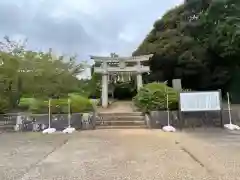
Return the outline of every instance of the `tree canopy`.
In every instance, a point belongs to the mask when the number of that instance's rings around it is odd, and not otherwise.
[[[238,14],[240,9],[240,1],[236,0],[185,0],[184,3],[170,10],[160,19],[155,22],[152,30],[133,54],[134,55],[140,55],[153,53],[154,55],[150,62],[151,74],[146,78],[150,81],[160,81],[171,80],[174,78],[182,78],[183,87],[199,90],[200,89],[225,89],[231,78],[235,69],[239,65],[240,47],[240,19]]]
[[[43,98],[56,97],[62,97],[67,95],[72,92],[80,92],[80,88],[81,82],[77,79],[77,75],[82,71],[84,67],[76,62],[76,57],[55,56],[50,49],[49,52],[38,52],[27,50],[25,49],[24,45],[14,42],[10,40],[6,37],[4,42],[0,42],[0,104],[8,104],[5,106],[10,106],[9,108],[16,105],[21,97],[39,97]]]

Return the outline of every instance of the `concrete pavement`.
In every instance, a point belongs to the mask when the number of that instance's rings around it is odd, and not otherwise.
[[[239,154],[240,146],[240,131],[228,131],[223,129],[213,128],[208,128],[206,129],[196,129],[196,130],[179,133],[177,137],[177,141],[179,145],[179,147],[185,150],[192,155],[193,155],[196,160],[200,163],[212,174],[217,175],[218,178],[222,180],[236,180],[240,179],[240,152]]]
[[[209,163],[208,156],[196,156],[200,153],[205,154],[204,151],[213,152],[225,155],[222,150],[214,151],[207,142],[208,146],[204,144],[204,148],[200,148],[199,144],[203,140],[189,133],[167,133],[157,130],[144,130],[101,130],[78,132],[71,135],[58,134],[44,135],[36,133],[4,134],[0,134],[0,179],[3,180],[89,180],[176,180],[198,180],[202,179],[211,180],[220,179],[223,175],[222,161],[209,161],[213,164]],[[218,163],[216,168],[213,163]],[[237,153],[237,151],[232,151],[232,153]],[[229,168],[227,172],[232,172]],[[229,177],[235,179],[239,177]]]

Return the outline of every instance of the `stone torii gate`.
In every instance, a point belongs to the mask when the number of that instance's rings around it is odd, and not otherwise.
[[[147,61],[153,56],[151,53],[150,55],[146,55],[129,57],[109,57],[91,56],[90,55],[91,59],[95,61],[95,66],[96,64],[101,65],[98,67],[94,66],[94,72],[102,74],[102,105],[105,109],[108,105],[108,80],[109,74],[118,73],[122,73],[126,72],[137,75],[137,86],[138,90],[143,86],[142,75],[143,73],[147,72],[151,71],[150,70],[149,66],[146,66],[142,65],[142,62]]]

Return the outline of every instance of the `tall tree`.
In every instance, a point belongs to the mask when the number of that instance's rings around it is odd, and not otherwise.
[[[150,62],[151,72],[149,78],[153,81],[163,81],[168,80],[170,81],[174,78],[181,78],[185,87],[198,89],[202,87],[206,87],[207,85],[204,80],[204,75],[208,73],[206,68],[203,63],[206,59],[205,53],[206,49],[201,46],[190,34],[188,31],[190,25],[194,23],[201,12],[207,8],[207,5],[203,6],[201,1],[196,2],[198,3],[188,2],[177,7],[167,12],[161,19],[156,21],[152,30],[143,42],[139,47],[134,53],[134,55],[154,53],[155,54]]]
[[[170,80],[174,78],[182,78],[183,87],[195,89],[208,89],[225,88],[225,85],[229,82],[231,75],[231,68],[239,64],[238,60],[239,55],[240,41],[238,33],[239,33],[239,15],[240,1],[236,0],[215,1],[211,0],[186,0],[183,4],[169,11],[160,19],[155,22],[152,30],[138,48],[133,54],[134,55],[154,53],[154,55],[150,62],[151,72],[148,78],[149,78],[153,81],[159,80],[158,81]]]
[[[18,103],[19,98],[22,96],[34,97],[37,96],[44,98],[51,96],[59,97],[68,95],[68,93],[73,92],[80,90],[80,83],[76,76],[85,68],[80,64],[76,62],[76,57],[55,56],[51,50],[48,52],[38,52],[26,50],[23,45],[17,43],[9,40],[6,36],[5,41],[1,42],[0,51],[0,103],[1,105],[1,100],[10,102],[10,108]]]

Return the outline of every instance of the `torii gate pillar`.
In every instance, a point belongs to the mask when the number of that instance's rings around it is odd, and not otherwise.
[[[131,57],[107,57],[91,56],[91,59],[101,64],[100,67],[95,67],[94,70],[95,73],[100,73],[102,76],[102,99],[101,97],[102,103],[102,107],[105,108],[108,106],[108,75],[112,73],[122,73],[127,72],[136,73],[137,77],[137,88],[138,90],[143,86],[142,73],[147,72],[151,71],[150,70],[149,66],[140,65],[142,61],[146,61],[154,55],[150,54],[150,55],[146,55]],[[126,63],[132,63],[137,64],[134,66],[126,66]],[[117,67],[115,66],[111,66],[111,63],[114,63],[118,65]]]
[[[102,107],[105,108],[108,106],[108,75],[109,74],[105,73],[103,74],[102,75]]]

